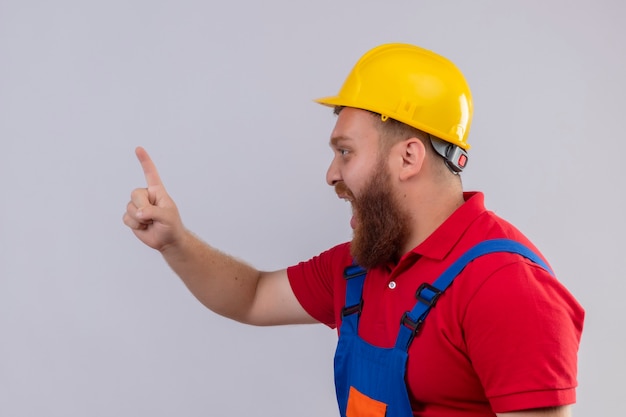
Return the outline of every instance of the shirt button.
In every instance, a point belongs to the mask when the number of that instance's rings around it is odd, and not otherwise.
[[[388,285],[389,289],[395,289],[396,287],[396,282],[394,281],[390,281]]]

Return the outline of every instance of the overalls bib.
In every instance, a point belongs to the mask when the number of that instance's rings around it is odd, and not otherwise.
[[[409,346],[419,331],[427,315],[439,297],[469,262],[480,256],[496,252],[507,252],[516,253],[536,263],[551,274],[552,272],[542,259],[522,244],[508,239],[494,239],[479,243],[460,257],[435,280],[432,285],[425,283],[421,284],[416,293],[417,302],[411,311],[404,313],[395,346],[391,348],[382,348],[369,344],[359,337],[357,332],[362,303],[362,293],[366,271],[358,265],[352,265],[345,269],[344,276],[347,280],[346,303],[342,311],[342,320],[339,339],[334,359],[336,391],[341,417],[409,417],[413,416],[405,379],[406,367]]]

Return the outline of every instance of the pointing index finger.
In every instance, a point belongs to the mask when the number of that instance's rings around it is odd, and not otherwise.
[[[152,160],[144,148],[138,146],[135,151],[136,155],[138,159],[141,164],[142,168],[148,187],[155,186],[161,186],[162,182],[159,175],[156,167]]]

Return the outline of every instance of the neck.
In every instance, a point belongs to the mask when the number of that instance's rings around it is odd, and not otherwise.
[[[449,185],[444,186],[435,184],[427,189],[423,189],[420,193],[413,196],[412,201],[407,204],[412,221],[412,231],[408,239],[404,248],[404,253],[408,252],[423,242],[464,203],[463,191],[459,181],[457,185]],[[410,199],[407,195],[406,199]]]

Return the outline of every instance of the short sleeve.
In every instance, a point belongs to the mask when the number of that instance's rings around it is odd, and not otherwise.
[[[575,402],[578,351],[584,316],[584,310],[562,284],[540,267],[527,260],[520,260],[505,265],[491,274],[476,291],[467,307],[463,320],[468,355],[485,389],[486,394],[495,413],[533,408],[563,405]]]
[[[304,309],[315,319],[332,328],[337,327],[336,310],[339,297],[344,297],[336,292],[338,285],[342,280],[342,272],[344,267],[350,264],[349,244],[345,243],[334,247],[308,260],[289,267],[287,271],[291,287],[296,297]]]

